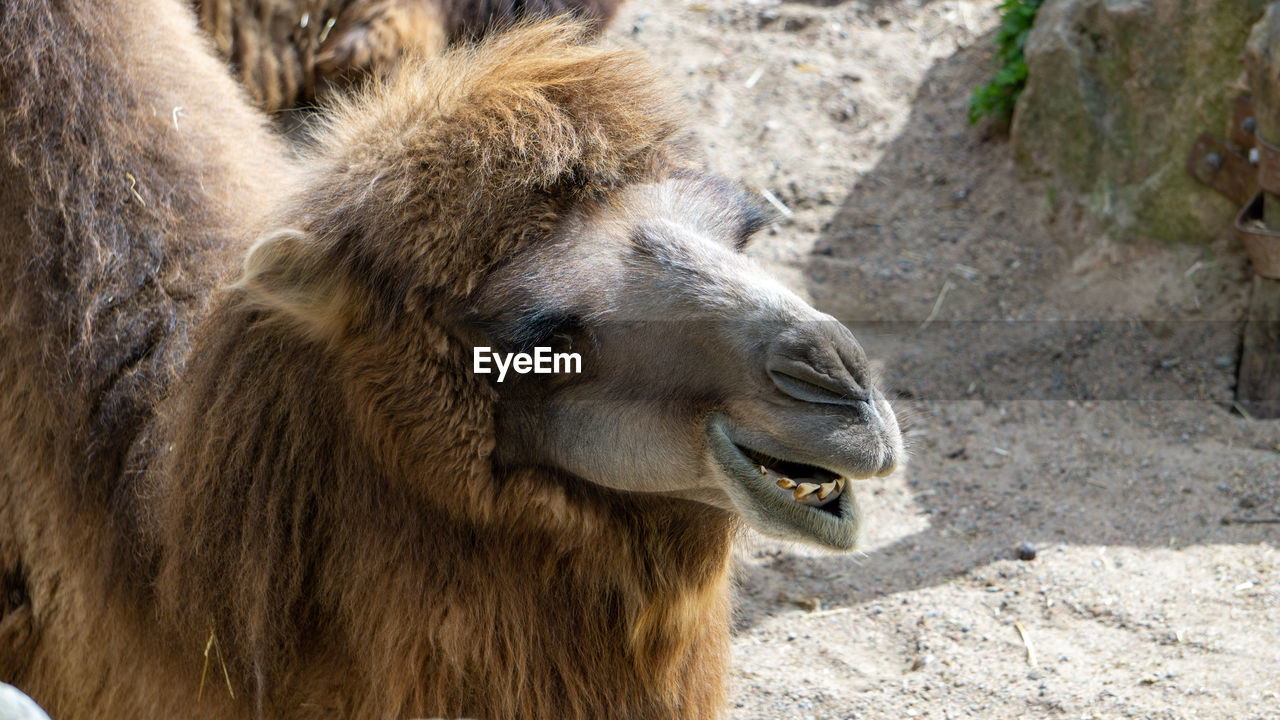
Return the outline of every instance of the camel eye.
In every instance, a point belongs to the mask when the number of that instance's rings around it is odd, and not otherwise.
[[[584,328],[581,318],[571,314],[555,312],[544,312],[523,321],[523,326],[512,335],[514,352],[530,352],[537,347],[547,347],[562,351],[570,347],[577,338],[582,335]]]
[[[485,333],[496,348],[505,353],[529,353],[538,347],[550,347],[558,349],[566,347],[582,336],[585,331],[582,319],[570,312],[546,308],[536,309],[529,308],[521,312],[503,313],[496,316],[475,316],[472,321]]]
[[[556,352],[565,352],[573,350],[576,342],[584,336],[585,328],[580,319],[571,316],[557,326],[543,344]]]

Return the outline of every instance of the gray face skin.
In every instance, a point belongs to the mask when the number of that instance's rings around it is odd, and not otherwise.
[[[768,275],[740,249],[766,218],[740,191],[715,178],[693,177],[630,188],[584,216],[568,219],[555,242],[516,258],[485,288],[475,312],[495,346],[509,352],[541,345],[582,355],[582,374],[509,374],[498,384],[500,463],[550,466],[596,484],[624,491],[658,493],[699,501],[739,513],[752,527],[767,535],[848,550],[857,544],[860,519],[853,481],[890,474],[905,457],[894,411],[869,378],[868,361],[852,334],[833,318],[815,310]]]

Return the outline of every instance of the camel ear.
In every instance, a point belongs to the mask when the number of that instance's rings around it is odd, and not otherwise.
[[[350,327],[354,309],[351,294],[336,272],[325,268],[318,243],[307,233],[292,229],[282,229],[263,236],[251,248],[245,260],[243,274],[233,287],[242,291],[246,300],[253,306],[277,314],[278,318],[291,322],[318,340],[332,340],[341,335]]]
[[[730,228],[735,249],[742,250],[748,246],[758,232],[777,220],[778,213],[766,206],[752,194],[748,193],[745,189],[737,187],[737,202],[734,207],[736,211],[735,223]]]
[[[671,185],[670,207],[683,210],[683,217],[690,219],[704,231],[724,240],[738,250],[744,250],[755,234],[777,219],[777,215],[763,200],[740,184],[714,174],[680,173]]]

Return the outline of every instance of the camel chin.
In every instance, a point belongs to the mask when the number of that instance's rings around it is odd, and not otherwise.
[[[710,453],[724,480],[723,488],[737,511],[752,528],[767,536],[810,543],[836,550],[848,551],[857,547],[862,523],[862,514],[853,487],[855,481],[885,474],[892,470],[871,472],[851,470],[846,463],[833,462],[831,458],[816,459],[785,448],[788,443],[738,428],[726,413],[718,412],[709,417],[705,429]],[[859,466],[867,464],[856,460],[852,465]]]

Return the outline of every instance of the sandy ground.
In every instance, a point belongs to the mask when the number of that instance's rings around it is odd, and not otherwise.
[[[750,250],[799,291],[850,325],[883,368],[883,384],[898,400],[913,453],[909,467],[890,479],[864,482],[859,495],[867,516],[866,553],[838,556],[752,536],[742,548],[732,701],[734,718],[1280,718],[1280,525],[1231,522],[1280,517],[1280,421],[1248,420],[1231,409],[1248,267],[1237,242],[1225,236],[1210,247],[1115,245],[1083,228],[1068,204],[1012,168],[1006,139],[988,127],[970,128],[963,107],[971,88],[989,72],[996,2],[946,0],[629,0],[611,29],[612,41],[645,49],[686,95],[714,169],[773,196],[791,211]],[[1034,545],[1035,560],[1016,558],[1021,543]]]

